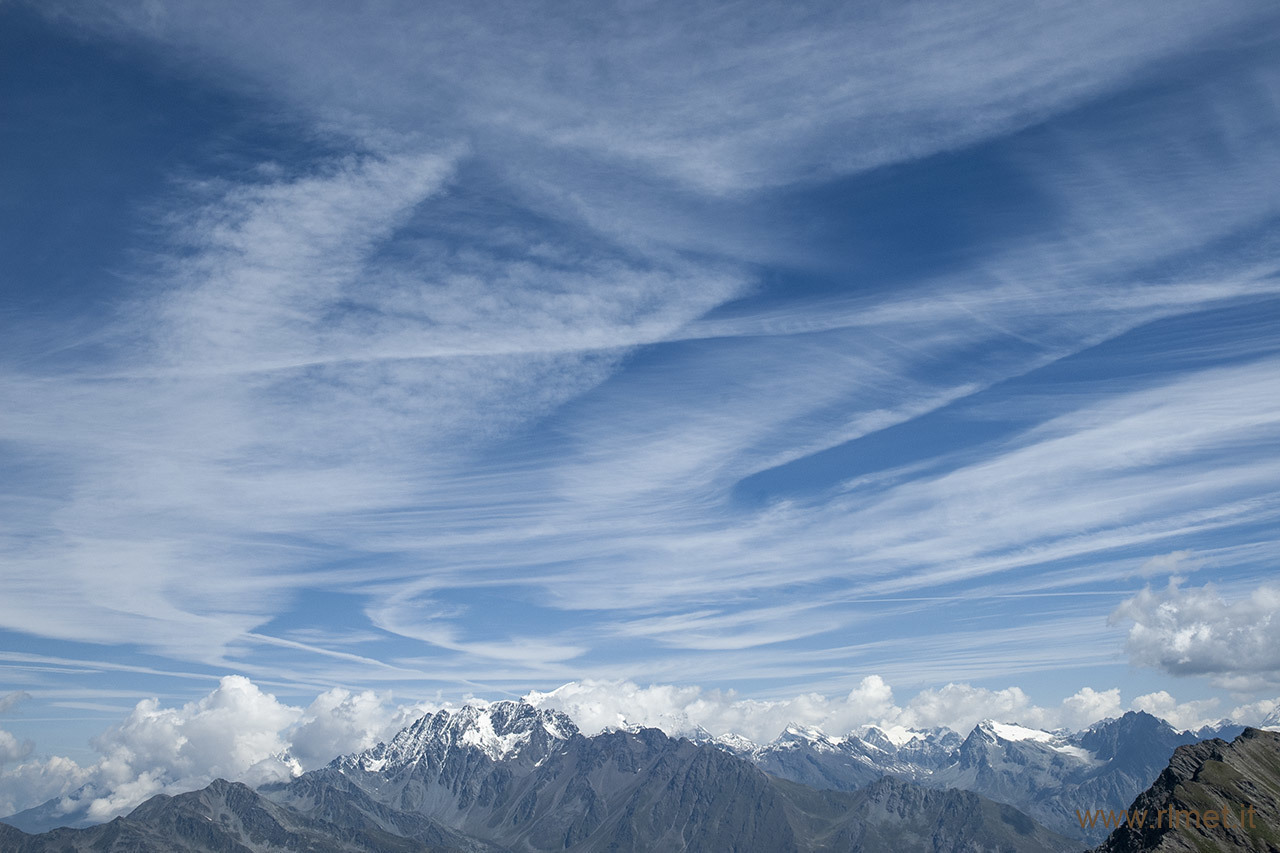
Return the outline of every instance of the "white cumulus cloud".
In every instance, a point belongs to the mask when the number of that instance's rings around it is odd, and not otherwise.
[[[333,688],[317,697],[303,713],[299,721],[290,731],[290,754],[304,770],[321,766],[338,755],[364,750],[388,739],[409,723],[434,709],[419,705],[395,706],[389,705],[387,696],[371,690],[356,693],[340,688]]]
[[[903,723],[912,728],[926,728],[942,726],[965,732],[979,721],[987,718],[1013,722],[1035,727],[1047,727],[1051,722],[1052,714],[1034,705],[1028,697],[1019,687],[1011,687],[1000,690],[991,690],[964,684],[950,683],[940,688],[923,690],[911,700],[903,715]]]
[[[828,732],[843,733],[864,724],[889,718],[895,720],[902,710],[893,705],[892,689],[877,675],[866,676],[848,695],[831,698],[813,692],[782,700],[740,699],[734,691],[706,690],[696,686],[651,685],[643,687],[628,681],[585,680],[568,683],[550,692],[532,691],[523,698],[535,706],[557,709],[569,715],[587,735],[609,727],[632,725],[655,727],[677,736],[701,728],[716,736],[732,732],[762,743],[773,739],[790,723],[819,727]]]
[[[588,735],[611,726],[638,725],[657,727],[671,734],[683,734],[700,727],[715,735],[736,733],[761,744],[773,740],[790,723],[816,727],[834,735],[843,735],[868,725],[916,730],[943,726],[964,733],[985,717],[1037,727],[1081,729],[1096,721],[1123,713],[1119,689],[1096,690],[1087,686],[1064,700],[1058,708],[1037,706],[1018,686],[995,690],[955,683],[921,691],[903,705],[896,704],[891,686],[879,675],[868,675],[847,695],[828,697],[814,692],[772,701],[739,698],[731,691],[706,690],[695,686],[650,685],[645,688],[628,681],[587,680],[572,682],[548,692],[532,692],[523,697],[533,705],[565,711]]]
[[[1280,697],[1272,699],[1263,699],[1235,707],[1227,716],[1231,721],[1246,725],[1258,725],[1267,720],[1271,715],[1280,714]]]
[[[1208,676],[1219,686],[1245,688],[1280,682],[1280,588],[1265,583],[1237,601],[1227,602],[1212,585],[1183,589],[1175,578],[1162,590],[1145,589],[1116,609],[1111,618],[1114,623],[1132,622],[1127,639],[1128,653],[1135,664],[1157,668],[1174,675]]]
[[[0,815],[7,816],[57,797],[62,797],[68,811],[78,804],[64,799],[90,780],[90,772],[69,758],[56,756],[48,759],[25,762],[14,767],[5,767],[0,774]]]
[[[61,796],[60,808],[67,813],[83,811],[93,820],[108,820],[158,793],[176,793],[201,788],[218,777],[255,785],[286,779],[330,761],[337,755],[370,747],[430,709],[420,705],[394,706],[387,695],[368,691],[354,693],[337,687],[321,694],[305,708],[285,704],[243,676],[230,675],[206,696],[178,707],[164,707],[155,699],[142,700],[124,719],[92,740],[101,758],[87,767],[61,756],[20,764],[0,774],[0,813],[9,814]],[[0,730],[0,762],[26,759],[32,748]]]
[[[179,708],[162,708],[154,698],[139,702],[127,718],[95,739],[94,745],[104,756],[93,770],[97,783],[111,792],[94,800],[88,812],[92,817],[106,819],[156,793],[195,789],[218,777],[258,784],[288,778],[296,772],[296,764],[287,756],[288,742],[282,733],[301,718],[301,709],[282,704],[274,696],[264,693],[244,676],[226,676],[211,694]]]
[[[20,761],[30,755],[33,745],[28,741],[21,741],[8,731],[0,729],[0,765]]]
[[[1167,721],[1179,729],[1196,729],[1202,726],[1211,724],[1217,720],[1212,714],[1219,703],[1214,699],[1183,702],[1179,702],[1168,692],[1162,690],[1140,696],[1134,699],[1131,706],[1133,710],[1144,711]]]
[[[1089,687],[1085,687],[1063,701],[1061,711],[1061,725],[1070,729],[1082,729],[1096,721],[1119,716],[1123,713],[1119,688],[1098,691]]]

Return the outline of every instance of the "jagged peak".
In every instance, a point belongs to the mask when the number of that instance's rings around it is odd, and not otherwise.
[[[793,748],[802,743],[808,744],[817,749],[838,749],[847,738],[831,736],[818,727],[790,721],[776,739],[765,748]]]
[[[1178,730],[1167,721],[1148,712],[1140,710],[1136,711],[1131,710],[1118,717],[1105,718],[1090,725],[1086,731],[1097,731],[1115,727],[1132,728],[1138,726],[1143,726],[1151,728],[1165,728],[1172,732]]]
[[[802,724],[794,722],[790,722],[784,727],[783,735],[788,735],[800,737],[809,740],[822,741],[826,740],[837,741],[840,738],[833,738],[820,728],[816,726]]]
[[[734,732],[727,732],[713,738],[713,742],[722,746],[737,754],[748,754],[758,749],[759,745],[753,741],[746,737]]]
[[[578,733],[578,728],[568,716],[559,711],[538,708],[523,702],[504,700],[485,704],[470,704],[454,710],[442,710],[423,716],[399,732],[387,743],[381,743],[369,750],[337,759],[334,763],[342,769],[357,768],[376,773],[390,766],[401,766],[432,758],[439,759],[449,750],[476,749],[495,761],[518,756],[531,746],[542,752]]]
[[[669,736],[676,739],[683,738],[695,743],[710,743],[716,740],[715,736],[708,730],[699,724],[690,723],[689,725],[668,732]]]

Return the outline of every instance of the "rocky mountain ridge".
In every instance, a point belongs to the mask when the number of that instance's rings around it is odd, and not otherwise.
[[[419,721],[387,744],[337,761],[284,785],[263,787],[263,795],[306,813],[313,813],[321,793],[334,790],[357,792],[395,809],[422,815],[456,831],[514,849],[691,849],[787,850],[864,849],[939,849],[938,844],[960,844],[956,849],[1073,849],[1080,846],[1043,828],[1016,810],[966,792],[930,789],[882,775],[856,792],[823,790],[774,778],[730,750],[670,737],[655,729],[618,729],[585,738],[563,714],[497,702],[486,721],[471,711],[437,714]],[[867,821],[872,813],[881,815],[878,825]]]
[[[1199,853],[1203,851],[1253,851],[1257,853],[1280,852],[1280,732],[1248,728],[1229,743],[1217,738],[1179,747],[1154,783],[1127,807],[1122,818],[1111,814],[1111,823],[1120,825],[1091,853]]]
[[[1081,732],[1052,732],[988,720],[980,721],[964,738],[946,729],[888,734],[875,726],[837,738],[811,727],[791,725],[771,743],[759,747],[740,738],[706,738],[719,747],[749,760],[771,775],[821,789],[856,790],[887,774],[929,787],[967,790],[1018,808],[1058,832],[1094,844],[1107,834],[1103,827],[1081,827],[1075,812],[1103,804],[1120,809],[1156,778],[1177,746],[1198,740],[1198,733],[1177,731],[1166,722],[1143,712],[1129,712],[1121,717],[1101,721]]]

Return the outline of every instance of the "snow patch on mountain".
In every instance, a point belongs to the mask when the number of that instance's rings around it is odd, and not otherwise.
[[[1012,743],[1021,742],[1032,742],[1042,744],[1058,752],[1071,757],[1085,764],[1097,763],[1096,757],[1086,749],[1071,742],[1066,736],[1047,731],[1029,728],[1015,724],[1001,723],[991,720],[985,720],[980,723],[978,728],[991,734],[1001,740]]]
[[[737,733],[727,732],[712,739],[712,743],[726,749],[730,752],[737,755],[748,755],[760,747],[755,742]]]
[[[771,745],[780,748],[794,748],[807,744],[817,751],[839,751],[841,745],[846,739],[842,737],[829,735],[816,726],[808,726],[790,722],[785,728],[783,732]]]
[[[1027,728],[1019,725],[1000,723],[993,720],[984,720],[979,725],[1005,741],[1021,741],[1030,740],[1047,743],[1051,743],[1057,738],[1051,733],[1046,731]]]
[[[922,742],[928,737],[928,733],[914,730],[899,725],[882,727],[873,725],[865,726],[861,735],[862,740],[878,747],[883,747],[886,743],[899,748],[917,740]]]
[[[530,731],[512,731],[499,735],[493,724],[492,714],[485,712],[477,714],[471,726],[464,730],[458,740],[461,744],[478,748],[494,761],[501,760],[515,754],[529,741]]]

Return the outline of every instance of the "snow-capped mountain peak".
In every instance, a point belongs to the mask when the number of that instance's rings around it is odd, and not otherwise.
[[[1260,721],[1259,728],[1274,730],[1280,730],[1280,708],[1277,708]]]
[[[456,741],[461,745],[475,747],[494,760],[501,760],[515,753],[530,740],[532,732],[529,728],[507,728],[501,731],[494,726],[494,716],[490,708],[476,709],[469,706],[457,715],[459,719],[465,720],[465,726],[461,728]]]
[[[748,755],[759,748],[758,744],[739,734],[732,732],[728,732],[711,739],[713,743],[737,755]]]
[[[995,737],[1008,742],[1023,741],[1033,741],[1045,743],[1051,743],[1057,740],[1056,736],[1047,731],[1029,728],[1015,724],[1000,723],[989,719],[978,722],[978,729]]]
[[[479,706],[468,705],[452,712],[445,710],[424,716],[397,734],[389,743],[381,744],[363,752],[337,759],[335,765],[345,770],[358,768],[367,772],[378,772],[419,763],[439,763],[448,753],[458,750],[477,750],[493,761],[514,759],[531,752],[539,757],[579,732],[569,717],[557,711],[535,708],[522,702],[501,701]]]
[[[897,749],[907,745],[914,741],[924,742],[929,733],[912,730],[902,726],[883,727],[875,725],[867,725],[863,730],[860,736],[864,742],[881,749],[890,750]]]
[[[1029,745],[1036,747],[1046,748],[1085,765],[1093,764],[1098,760],[1089,750],[1076,743],[1067,735],[1028,727],[1017,724],[1003,723],[988,719],[980,722],[974,728],[971,738],[977,736],[992,744]]]
[[[819,728],[814,726],[809,726],[793,722],[788,724],[772,745],[784,748],[802,743],[807,744],[818,750],[837,750],[846,738],[830,736]]]

